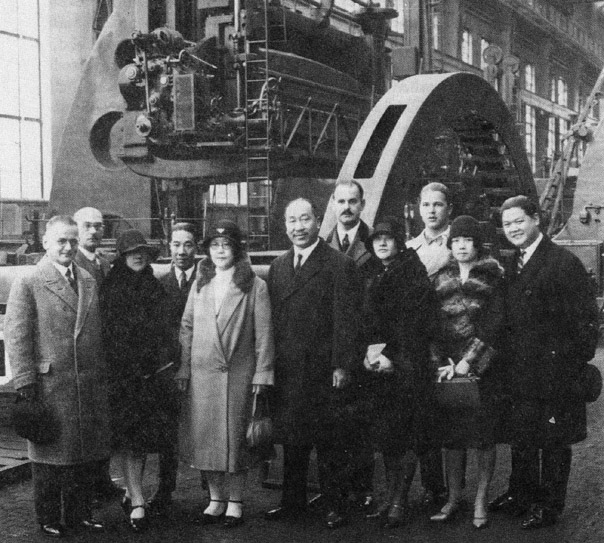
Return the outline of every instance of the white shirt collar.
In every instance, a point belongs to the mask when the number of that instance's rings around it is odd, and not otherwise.
[[[539,234],[535,240],[526,248],[521,251],[524,251],[523,264],[526,265],[526,264],[532,256],[543,238],[543,235],[540,231]]]
[[[337,234],[339,239],[340,245],[345,235],[348,235],[348,240],[351,245],[356,237],[356,236],[361,223],[360,220],[354,227],[346,231],[343,226],[339,222],[337,225]]]
[[[67,270],[70,270],[72,278],[73,277],[74,277],[73,267],[73,263],[70,263],[69,266],[64,266],[53,261],[51,261],[53,265],[65,279],[66,280],[67,280],[66,275]]]
[[[184,271],[187,282],[189,281],[195,269],[195,265],[194,265],[189,268],[185,270],[182,270],[182,269],[175,266],[173,268],[177,279],[180,279],[181,273],[183,271]]]
[[[445,230],[435,237],[431,237],[427,235],[427,231],[425,228],[423,232],[422,231],[424,240],[428,245],[432,243],[436,243],[439,245],[446,243],[450,235],[450,226],[448,226],[446,230]]]
[[[317,240],[311,245],[303,249],[301,249],[294,245],[294,267],[296,266],[298,255],[302,255],[301,265],[303,265],[306,261],[310,255],[319,243],[320,239],[318,237]]]
[[[82,246],[79,246],[79,251],[84,255],[86,259],[92,262],[96,262],[98,259],[96,252],[91,252],[86,249]]]

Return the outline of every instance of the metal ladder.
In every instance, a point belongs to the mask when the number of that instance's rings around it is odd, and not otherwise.
[[[268,250],[271,245],[270,211],[272,200],[272,185],[270,161],[272,148],[271,133],[271,119],[273,114],[270,103],[269,52],[269,41],[271,30],[282,30],[283,41],[286,41],[285,17],[283,11],[281,24],[269,26],[268,0],[247,0],[248,9],[260,10],[263,21],[262,29],[257,24],[254,31],[260,34],[250,40],[246,31],[244,43],[245,51],[244,80],[246,114],[245,119],[246,173],[248,242],[248,247],[252,250]]]

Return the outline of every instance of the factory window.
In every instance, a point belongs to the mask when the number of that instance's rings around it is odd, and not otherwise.
[[[473,37],[469,30],[465,29],[462,33],[461,50],[461,60],[468,64],[473,64],[474,59],[473,50]]]
[[[113,6],[113,0],[97,0],[97,6],[93,23],[93,29],[97,37],[102,30],[104,25],[112,12]]]
[[[0,77],[3,82],[3,96],[0,104],[0,199],[40,199],[44,197],[43,166],[41,79],[40,72],[40,14],[38,0],[1,0],[0,5],[0,49],[3,53],[0,59]]]
[[[441,16],[439,12],[433,12],[432,17],[432,34],[433,48],[436,50],[440,50],[442,46],[441,45]]]
[[[247,205],[247,183],[243,182],[244,183],[235,183],[211,185],[209,192],[211,205],[212,204],[239,206],[243,206]]]
[[[480,59],[481,69],[484,70],[486,69],[488,65],[485,59],[484,58],[484,53],[487,48],[491,45],[489,41],[483,38],[481,38],[481,46]]]
[[[564,78],[559,76],[551,78],[550,89],[550,100],[556,103],[565,107],[568,107],[568,84]]]
[[[524,88],[528,91],[534,93],[536,92],[536,80],[535,69],[533,65],[528,62],[524,67]]]
[[[525,148],[527,153],[527,157],[534,173],[536,164],[535,154],[536,156],[536,121],[535,108],[525,104],[524,126],[525,130]]]

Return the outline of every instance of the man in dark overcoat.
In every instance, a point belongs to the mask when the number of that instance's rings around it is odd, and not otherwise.
[[[166,411],[169,415],[172,422],[171,427],[172,438],[165,440],[163,449],[159,454],[159,484],[157,490],[147,503],[149,509],[152,514],[164,515],[172,502],[172,494],[176,487],[178,464],[178,437],[179,399],[178,392],[172,378],[178,369],[180,358],[179,334],[182,316],[185,308],[190,290],[195,280],[195,273],[196,235],[194,225],[187,223],[177,223],[172,228],[170,241],[171,265],[166,273],[158,274],[158,278],[167,293],[169,301],[166,305],[167,314],[166,318],[171,330],[172,343],[171,354],[173,365],[164,375],[166,387],[164,398],[166,405]]]
[[[348,462],[350,470],[348,479],[349,501],[365,514],[373,513],[375,503],[373,494],[374,448],[370,440],[370,432],[367,418],[362,407],[366,398],[364,393],[368,389],[366,381],[366,372],[361,364],[353,373],[351,386],[347,388],[351,402],[357,406],[353,411],[362,415],[350,418],[354,429],[350,434],[352,439],[347,448],[350,461]],[[364,245],[371,232],[370,227],[360,218],[365,206],[364,189],[357,180],[338,181],[332,195],[332,205],[337,219],[337,223],[325,240],[327,244],[353,259],[359,271],[371,258],[371,254]],[[317,495],[309,504],[314,505],[316,501],[322,502],[323,495]]]
[[[74,260],[75,264],[88,272],[96,282],[98,294],[102,283],[111,267],[110,263],[99,251],[104,232],[104,223],[102,214],[98,209],[90,207],[84,207],[75,212],[73,217],[77,224],[79,239],[78,248]],[[124,491],[113,483],[110,474],[110,458],[99,461],[97,476],[94,485],[95,498],[101,501],[121,497]]]
[[[269,270],[268,281],[273,317],[276,348],[275,379],[277,435],[284,449],[284,468],[281,507],[267,513],[267,519],[295,518],[306,509],[306,488],[309,459],[312,448],[316,446],[321,490],[326,500],[328,512],[326,522],[328,527],[336,528],[344,523],[341,499],[342,470],[345,459],[342,443],[337,437],[339,423],[333,415],[342,411],[331,407],[339,404],[339,393],[347,384],[353,365],[360,363],[356,344],[359,321],[361,285],[354,261],[330,247],[318,237],[320,221],[311,202],[303,198],[289,202],[285,212],[285,226],[293,247],[274,261]]]
[[[507,270],[506,309],[507,315],[508,365],[506,370],[511,406],[507,419],[512,455],[512,470],[507,493],[493,501],[490,510],[502,510],[518,515],[529,512],[521,527],[525,529],[534,529],[554,524],[564,507],[572,456],[571,445],[586,439],[586,418],[585,401],[573,389],[588,361],[594,356],[597,339],[597,306],[588,274],[579,259],[567,250],[555,244],[540,232],[540,220],[537,205],[524,195],[507,199],[502,206],[502,222],[506,237],[518,250],[511,269]]]
[[[52,442],[43,444],[27,442],[32,469],[36,516],[43,533],[50,537],[62,537],[66,534],[65,526],[100,531],[105,527],[91,516],[91,478],[99,461],[108,457],[110,433],[108,418],[106,369],[102,346],[100,317],[96,284],[88,273],[73,263],[78,244],[78,231],[76,223],[69,216],[55,216],[48,222],[43,241],[46,254],[31,273],[14,281],[8,299],[5,326],[6,347],[17,391],[27,399],[36,396],[50,407],[58,426],[56,437]]]

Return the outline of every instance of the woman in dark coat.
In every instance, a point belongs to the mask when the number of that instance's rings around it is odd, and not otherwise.
[[[164,317],[164,306],[167,301],[165,291],[153,274],[150,263],[157,255],[157,251],[147,244],[142,234],[136,230],[126,230],[117,239],[117,259],[101,287],[100,296],[104,338],[109,374],[109,397],[112,432],[112,446],[116,459],[122,470],[126,485],[126,494],[122,506],[129,518],[130,527],[135,531],[141,531],[147,527],[142,489],[144,460],[147,453],[158,452],[162,437],[170,434],[164,431],[166,418],[162,416],[164,399],[163,372],[172,358],[167,350],[171,344],[169,328]]]
[[[363,317],[365,342],[368,347],[364,365],[367,371],[367,395],[373,420],[372,440],[382,453],[386,470],[388,493],[385,503],[381,505],[376,516],[386,519],[386,527],[395,527],[405,521],[407,516],[407,495],[417,462],[414,452],[422,404],[431,398],[431,368],[429,364],[429,347],[436,319],[436,300],[425,269],[414,250],[405,248],[404,226],[395,219],[386,219],[376,227],[366,244],[373,257],[362,270],[367,283]]]
[[[479,222],[469,216],[460,216],[453,221],[448,244],[452,252],[451,261],[436,275],[434,284],[440,305],[441,329],[433,348],[434,360],[439,363],[439,379],[450,379],[456,375],[465,376],[470,373],[482,377],[479,384],[480,404],[477,409],[441,410],[443,444],[445,448],[446,469],[449,489],[448,501],[439,513],[430,518],[434,521],[448,521],[458,511],[461,498],[465,449],[474,447],[477,451],[478,469],[478,487],[475,500],[473,526],[478,529],[488,526],[487,515],[488,489],[495,465],[495,428],[497,420],[494,397],[496,353],[504,318],[502,288],[503,270],[497,261],[485,255]]]

